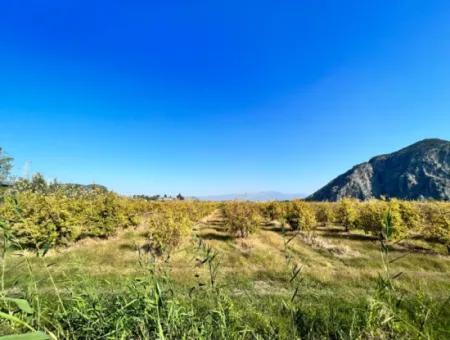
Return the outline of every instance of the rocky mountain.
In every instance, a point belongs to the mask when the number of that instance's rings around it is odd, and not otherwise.
[[[426,139],[390,154],[377,156],[364,163],[355,166],[350,170],[334,179],[328,184],[310,196],[308,200],[327,201],[334,201],[344,197],[351,197],[362,199],[377,198],[381,196],[413,200],[422,199],[450,200],[450,141],[435,139]]]

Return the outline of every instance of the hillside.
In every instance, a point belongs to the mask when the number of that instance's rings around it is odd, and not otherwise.
[[[337,177],[328,184],[310,196],[308,200],[325,201],[335,201],[343,197],[352,197],[365,200],[370,198],[383,196],[405,199],[427,199],[450,200],[450,142],[438,139],[425,139],[393,153],[374,157],[367,162],[357,165],[345,173]]]

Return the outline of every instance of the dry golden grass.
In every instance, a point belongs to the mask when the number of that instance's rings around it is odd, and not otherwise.
[[[245,288],[263,292],[283,293],[287,283],[289,267],[287,263],[285,241],[295,235],[290,230],[283,233],[277,223],[260,226],[257,232],[244,239],[231,237],[225,230],[222,215],[217,211],[194,227],[193,235],[185,239],[165,263],[165,267],[172,278],[181,285],[189,285],[200,280],[207,280],[208,274],[206,268],[197,266],[197,260],[201,255],[196,245],[199,239],[217,252],[220,263],[219,279],[222,284],[230,286],[240,284]],[[376,277],[381,270],[379,246],[376,240],[363,234],[345,232],[341,227],[320,227],[311,234],[298,234],[289,244],[289,252],[295,262],[302,266],[302,275],[312,282],[336,288],[352,288],[354,292],[368,289],[368,282]],[[46,257],[46,262],[51,264],[50,268],[57,281],[73,280],[84,275],[91,278],[106,279],[120,283],[124,278],[140,275],[145,269],[138,263],[149,256],[142,249],[146,241],[144,237],[146,225],[143,223],[136,228],[123,230],[115,236],[105,240],[87,239],[66,248],[58,248],[51,251]],[[404,256],[392,264],[392,272],[402,272],[401,286],[409,290],[424,290],[437,295],[450,292],[450,256],[411,251],[406,248],[399,246],[390,253],[392,258]],[[11,253],[6,275],[7,279],[16,280],[21,271],[25,272],[24,258]],[[28,254],[31,261],[38,262],[34,257]],[[44,271],[41,278],[45,281],[46,276]],[[39,266],[35,275],[40,276]],[[236,287],[237,291],[243,289]]]

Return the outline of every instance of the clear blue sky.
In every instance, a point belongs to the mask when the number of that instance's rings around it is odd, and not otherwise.
[[[15,174],[22,174],[24,163],[30,161],[30,169],[65,182],[100,183],[122,193],[182,193],[192,195],[269,190],[310,193],[353,165],[364,161],[377,154],[390,152],[427,137],[450,139],[450,1],[360,1],[104,1],[17,1],[0,2],[0,144],[15,160]]]

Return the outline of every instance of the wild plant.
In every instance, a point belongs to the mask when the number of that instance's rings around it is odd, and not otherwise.
[[[422,305],[426,310],[420,323],[410,321],[408,316],[404,314],[404,308],[407,308],[404,295],[408,292],[402,292],[398,287],[397,282],[404,272],[396,272],[392,270],[392,264],[397,261],[405,257],[408,253],[394,257],[391,256],[390,251],[393,242],[391,242],[395,228],[395,218],[390,209],[387,210],[383,223],[383,227],[379,233],[380,253],[382,271],[378,276],[376,282],[376,291],[369,301],[366,331],[368,336],[375,337],[380,336],[381,332],[393,336],[402,332],[409,337],[420,338],[430,338],[425,329],[428,318],[432,312],[432,308],[426,305]],[[416,297],[414,309],[419,301]]]
[[[25,261],[32,284],[33,292],[32,298],[35,302],[36,308],[32,308],[28,300],[24,298],[18,298],[9,296],[5,286],[5,274],[6,270],[7,252],[13,245],[22,250],[21,245],[15,239],[7,222],[0,218],[0,236],[2,240],[1,247],[1,287],[0,296],[1,302],[0,319],[9,323],[8,327],[11,331],[20,332],[12,335],[8,335],[5,339],[9,337],[10,339],[19,338],[24,338],[32,340],[56,339],[53,333],[49,331],[45,333],[38,330],[41,325],[40,321],[41,317],[41,306],[37,284],[29,259],[25,256]],[[45,267],[48,271],[47,263],[44,263]],[[46,255],[43,252],[42,256]],[[27,333],[22,333],[23,330]]]
[[[196,267],[201,267],[205,265],[207,266],[209,279],[210,289],[217,289],[217,280],[219,272],[220,266],[220,262],[219,253],[206,243],[200,238],[194,236],[193,240],[195,244],[195,248],[200,257],[195,258]],[[200,288],[203,284],[199,283]]]

